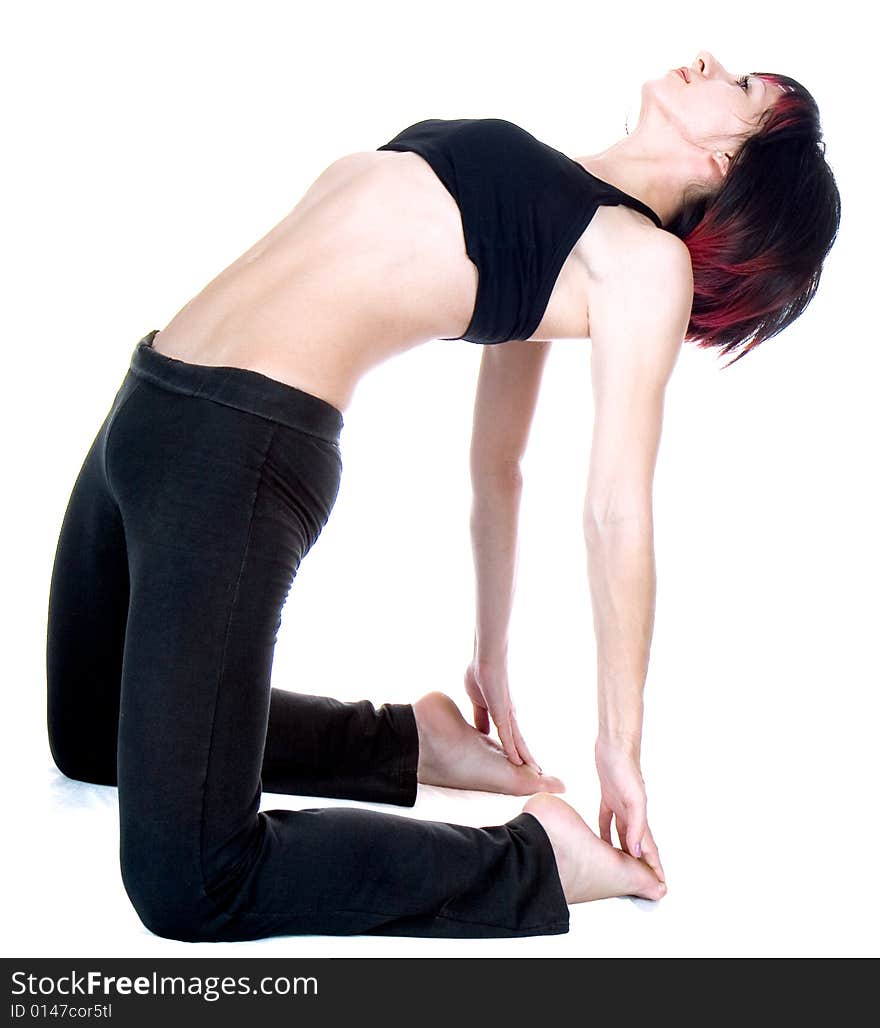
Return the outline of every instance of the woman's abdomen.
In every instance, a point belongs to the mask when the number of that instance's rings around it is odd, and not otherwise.
[[[162,330],[153,343],[158,352],[193,363],[248,367],[319,395],[341,409],[347,406],[358,380],[368,370],[389,357],[429,339],[461,334],[470,318],[476,287],[476,269],[466,254],[458,207],[428,165],[413,153],[381,152],[349,155],[329,167],[287,217],[206,286]]]

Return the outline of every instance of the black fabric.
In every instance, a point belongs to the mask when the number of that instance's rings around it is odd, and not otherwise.
[[[531,337],[539,325],[564,261],[600,206],[626,205],[644,214],[662,228],[660,217],[644,203],[589,173],[580,163],[542,142],[516,124],[501,118],[475,119],[427,119],[411,125],[377,150],[414,151],[427,161],[459,205],[467,254],[479,270],[476,300],[471,320],[462,336],[453,338],[486,344]]]
[[[524,812],[502,825],[475,828],[352,807],[259,810],[262,790],[413,806],[417,795],[418,733],[412,705],[351,702],[270,687],[271,671],[280,615],[300,562],[318,538],[335,503],[340,482],[342,413],[322,399],[247,369],[191,365],[154,351],[155,329],[138,343],[119,391],[82,464],[63,518],[51,578],[47,631],[47,719],[51,752],[60,771],[72,778],[118,787],[121,873],[126,892],[145,926],[158,935],[186,941],[234,941],[289,934],[365,934],[475,938],[559,934],[568,930],[568,911],[549,839],[537,818]]]

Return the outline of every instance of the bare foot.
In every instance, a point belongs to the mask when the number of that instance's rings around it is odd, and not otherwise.
[[[633,895],[657,901],[665,895],[666,887],[645,863],[613,847],[596,836],[572,807],[559,797],[547,795],[535,795],[524,804],[523,811],[531,814],[539,820],[549,836],[556,860],[563,891],[569,904],[617,896]]]
[[[424,696],[413,704],[419,736],[419,759],[417,777],[421,783],[448,787],[523,796],[541,792],[562,792],[565,788],[560,779],[536,771],[526,765],[515,765],[505,755],[501,746],[466,722],[454,701],[442,692],[436,691]]]

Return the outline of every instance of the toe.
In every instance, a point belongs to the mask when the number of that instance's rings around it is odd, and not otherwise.
[[[513,765],[505,759],[506,766],[504,768],[506,784],[512,794],[526,796],[541,793],[556,793],[565,791],[565,787],[562,781],[554,776],[539,774],[527,765]]]
[[[635,866],[630,865],[632,877],[631,882],[632,894],[651,900],[659,900],[667,893],[666,885],[657,878],[655,873],[640,861],[629,858]]]
[[[537,792],[554,793],[565,792],[565,786],[561,779],[548,775],[539,776],[535,787]]]

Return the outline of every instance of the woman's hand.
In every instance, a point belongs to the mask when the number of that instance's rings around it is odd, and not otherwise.
[[[540,768],[528,749],[518,727],[515,710],[510,697],[507,669],[503,663],[491,665],[473,659],[465,672],[465,689],[473,705],[475,728],[487,736],[490,730],[490,719],[494,723],[505,755],[515,764],[528,764],[541,774]]]
[[[622,742],[609,741],[599,737],[595,747],[596,764],[601,787],[601,798],[599,818],[600,835],[603,840],[612,845],[611,822],[614,817],[621,848],[634,857],[643,859],[654,871],[660,881],[666,881],[655,842],[647,822],[645,785],[641,774],[637,749]]]

